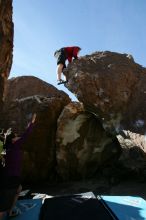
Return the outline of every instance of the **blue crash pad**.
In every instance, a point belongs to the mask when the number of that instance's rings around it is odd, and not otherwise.
[[[140,197],[128,196],[100,196],[103,203],[107,208],[108,210],[108,207],[117,218],[119,220],[146,220],[146,201]]]
[[[13,218],[13,219],[18,220],[38,220],[39,218],[40,211],[42,204],[42,199],[29,199],[25,200],[18,200],[16,204],[16,207],[19,209],[20,213],[18,216],[14,217]]]

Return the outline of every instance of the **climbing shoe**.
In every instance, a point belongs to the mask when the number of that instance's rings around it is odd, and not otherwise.
[[[57,85],[64,84],[68,82],[67,80],[65,81],[61,79],[61,80],[58,81]]]

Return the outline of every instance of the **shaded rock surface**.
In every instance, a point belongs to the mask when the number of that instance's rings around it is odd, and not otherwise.
[[[86,178],[94,176],[100,168],[110,164],[110,167],[116,161],[117,161],[119,156],[121,152],[121,148],[119,143],[116,138],[114,139],[107,135],[105,131],[102,127],[98,119],[94,115],[90,113],[85,111],[82,104],[78,102],[71,102],[65,107],[60,116],[58,120],[57,129],[56,142],[57,140],[57,150],[56,154],[57,160],[57,171],[60,177],[64,180]]]
[[[127,54],[122,54],[106,51],[104,52],[96,52],[90,55],[85,56],[71,63],[68,68],[63,71],[69,81],[67,85],[66,85],[69,90],[75,94],[79,101],[81,101],[84,105],[85,109],[97,115],[102,122],[104,129],[111,133],[115,135],[117,133],[121,130],[130,130],[136,133],[144,134],[146,129],[146,114],[145,110],[146,104],[146,69],[134,62],[133,57]]]
[[[6,79],[8,78],[10,71],[12,63],[13,42],[13,31],[12,12],[12,0],[1,0],[0,3],[0,106],[2,104],[3,100],[5,95],[4,95]]]

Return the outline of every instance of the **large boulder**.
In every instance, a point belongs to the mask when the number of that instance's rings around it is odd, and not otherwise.
[[[117,134],[121,129],[130,130],[134,132],[144,134],[146,129],[146,110],[145,112],[146,104],[145,100],[146,96],[146,69],[134,62],[132,56],[127,54],[122,54],[106,51],[104,52],[96,52],[90,55],[82,57],[68,65],[64,72],[68,80],[66,86],[69,90],[75,94],[79,101],[83,102],[85,109],[90,112],[96,115],[101,121],[105,130],[113,135]]]
[[[104,167],[110,164],[110,167],[116,161],[117,161],[120,155],[121,151],[121,147],[116,138],[112,139],[111,137],[107,135],[100,122],[95,115],[85,111],[83,105],[78,102],[70,102],[64,109],[58,119],[56,140],[57,142],[56,146],[57,146],[56,150],[57,166],[57,172],[62,180],[70,180],[81,179],[92,177],[96,174],[99,169]]]
[[[4,99],[5,85],[7,79],[9,75],[12,63],[13,42],[13,31],[12,12],[12,0],[1,0],[0,3],[0,103],[1,107],[0,111],[2,108],[2,103]]]

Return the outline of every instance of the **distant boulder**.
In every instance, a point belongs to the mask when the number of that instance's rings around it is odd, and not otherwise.
[[[7,81],[6,96],[6,102],[13,101],[11,100],[19,99],[35,95],[39,95],[47,97],[61,97],[62,95],[67,96],[67,94],[66,93],[62,91],[57,89],[57,88],[50,84],[34,76],[18,76],[20,77],[15,77],[11,78]]]

